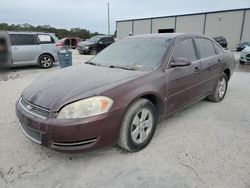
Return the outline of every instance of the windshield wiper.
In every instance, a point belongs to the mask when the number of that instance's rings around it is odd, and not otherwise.
[[[136,68],[132,67],[126,67],[114,65],[111,65],[108,67],[113,68],[117,68],[127,70],[136,70]]]
[[[96,66],[100,66],[102,65],[92,62],[89,61],[89,62],[84,63],[87,64]]]

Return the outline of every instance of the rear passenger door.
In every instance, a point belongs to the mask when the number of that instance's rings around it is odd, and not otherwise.
[[[211,40],[204,38],[195,38],[194,40],[198,52],[198,56],[202,65],[203,83],[204,92],[209,92],[213,90],[216,85],[221,73],[223,68],[222,61],[221,57],[219,52],[217,52]]]
[[[37,55],[40,50],[40,48],[37,42],[35,35],[29,34],[10,34],[10,38],[12,46],[12,56],[13,64],[24,64],[37,63]]]
[[[191,61],[191,65],[187,66],[173,68],[169,67],[166,72],[167,86],[167,113],[170,114],[174,112],[183,106],[190,103],[202,95],[202,87],[201,89],[202,77],[201,70],[202,68],[199,60],[197,60],[197,54],[195,50],[194,43],[192,38],[188,38],[183,40],[178,43],[174,51],[170,62],[174,63],[177,58],[186,58]]]

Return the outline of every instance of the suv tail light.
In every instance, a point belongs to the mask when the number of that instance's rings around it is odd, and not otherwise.
[[[56,46],[59,47],[63,47],[63,43],[57,43]]]

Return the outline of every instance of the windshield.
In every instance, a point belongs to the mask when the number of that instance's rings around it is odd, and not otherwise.
[[[158,66],[159,66],[166,51],[167,50],[170,39],[154,38],[155,39],[135,38],[127,38],[116,42],[101,52],[91,60],[91,63],[101,66],[114,67],[122,67],[137,70],[152,70]]]
[[[89,39],[86,40],[90,42],[97,43],[100,39],[102,37],[95,37],[97,36],[93,37]]]

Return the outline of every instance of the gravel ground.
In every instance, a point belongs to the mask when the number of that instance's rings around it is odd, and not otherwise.
[[[68,187],[120,187],[167,187],[182,188],[189,187],[250,188],[250,118],[249,114],[250,94],[250,65],[239,66],[230,81],[227,95],[221,103],[212,103],[204,100],[164,121],[158,127],[155,135],[149,146],[139,153],[128,153],[116,146],[92,152],[77,154],[69,154],[61,153],[47,149],[32,142],[25,137],[19,128],[16,119],[14,105],[24,88],[33,80],[38,77],[59,69],[58,65],[48,70],[42,70],[35,67],[13,69],[9,74],[7,81],[0,81],[0,96],[1,100],[0,111],[0,187],[49,187],[53,188]],[[74,50],[74,65],[81,64],[92,56],[79,56]]]

